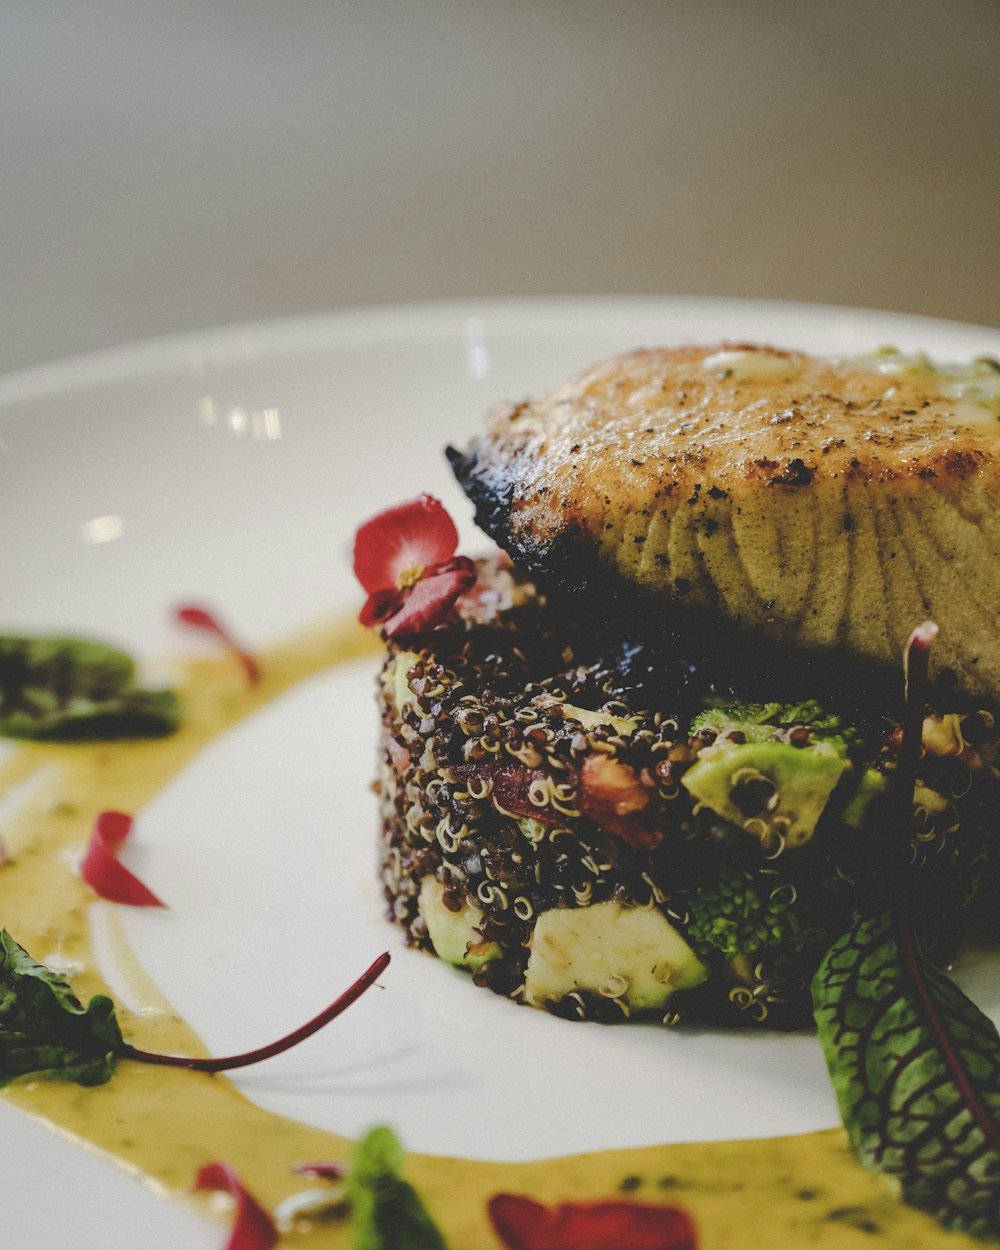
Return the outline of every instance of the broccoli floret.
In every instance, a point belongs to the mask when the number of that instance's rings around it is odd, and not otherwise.
[[[803,1027],[811,1019],[804,994],[827,947],[846,927],[848,914],[833,899],[824,904],[800,894],[791,881],[781,879],[768,872],[756,872],[727,865],[720,867],[714,882],[694,888],[687,900],[687,938],[697,955],[729,982],[727,1015],[719,1018],[731,1023],[768,1020],[778,1028]]]
[[[727,865],[722,867],[716,880],[710,884],[697,887],[689,897],[687,936],[695,950],[716,951],[727,961],[752,960],[768,951],[780,962],[794,964],[801,952],[826,941],[826,932],[811,915],[811,909],[802,904],[795,886],[790,882],[737,869]]]
[[[749,704],[737,703],[708,708],[696,716],[690,727],[690,734],[707,729],[718,735],[741,732],[747,742],[764,741],[775,738],[782,732],[801,726],[809,731],[809,738],[804,742],[825,741],[835,745],[843,755],[860,740],[860,736],[856,728],[845,724],[840,716],[826,712],[816,701],[811,700],[796,704],[783,704],[779,703]]]

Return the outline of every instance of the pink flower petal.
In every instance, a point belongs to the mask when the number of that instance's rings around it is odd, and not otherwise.
[[[407,593],[400,609],[384,622],[384,631],[387,638],[401,637],[433,628],[445,620],[459,596],[476,582],[476,573],[472,561],[464,557],[454,557],[445,568],[421,579]]]
[[[356,533],[353,560],[354,573],[367,593],[398,587],[401,574],[447,560],[454,554],[458,541],[458,534],[453,521],[438,499],[424,493],[419,498],[384,510],[360,526]]]
[[[124,813],[105,810],[98,815],[92,834],[80,866],[80,876],[99,896],[110,901],[136,906],[148,906],[165,907],[164,903],[154,894],[117,859],[116,852],[131,831],[132,817]]]
[[[254,685],[260,681],[260,669],[256,658],[239,644],[230,630],[221,623],[217,616],[203,607],[195,605],[183,605],[176,609],[176,618],[180,622],[201,630],[218,638],[244,668],[249,684]]]
[[[498,1193],[488,1203],[488,1213],[495,1229],[508,1250],[696,1250],[696,1234],[690,1217],[680,1208],[621,1201],[598,1202],[585,1204],[569,1203],[549,1208],[525,1196]]]
[[[194,1186],[194,1190],[214,1190],[228,1192],[236,1201],[236,1214],[232,1230],[224,1250],[270,1250],[278,1244],[279,1236],[273,1220],[246,1189],[236,1173],[227,1163],[213,1162],[202,1167],[198,1173]]]

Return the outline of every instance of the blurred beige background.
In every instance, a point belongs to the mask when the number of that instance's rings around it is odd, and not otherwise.
[[[841,0],[833,5],[802,0],[603,3],[590,0],[380,2],[376,0],[79,0],[6,0],[0,11],[0,371],[163,332],[346,306],[456,296],[577,293],[703,293],[773,297],[899,309],[1000,326],[1000,5],[994,0]]]

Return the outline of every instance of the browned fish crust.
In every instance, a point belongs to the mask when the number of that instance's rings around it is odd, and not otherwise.
[[[739,342],[720,346],[641,350],[597,364],[543,398],[498,409],[467,453],[449,452],[457,476],[477,508],[477,522],[535,576],[602,589],[631,588],[669,620],[717,618],[779,646],[854,656],[873,665],[897,667],[908,633],[930,616],[942,627],[936,658],[937,674],[974,698],[1000,697],[1000,655],[995,626],[1000,609],[1000,425],[995,408],[970,400],[930,366],[883,370],[877,360],[833,361]]]

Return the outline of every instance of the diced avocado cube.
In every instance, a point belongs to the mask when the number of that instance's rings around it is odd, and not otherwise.
[[[556,1001],[576,990],[587,990],[623,1000],[633,1010],[662,1010],[676,990],[697,985],[708,976],[707,970],[681,936],[658,909],[627,908],[612,900],[578,908],[551,909],[538,915],[525,980],[525,1001],[538,1007]]]
[[[638,718],[615,716],[605,712],[596,712],[567,703],[562,703],[562,709],[565,717],[579,722],[584,730],[592,730],[600,726],[611,726],[619,736],[627,737],[635,732],[639,724]]]
[[[543,823],[530,817],[523,817],[516,820],[518,827],[526,839],[534,846],[544,838],[549,828]]]
[[[888,779],[881,771],[867,767],[862,774],[858,787],[844,807],[840,817],[844,824],[853,829],[861,829],[866,821],[869,808],[874,800],[888,791]]]
[[[947,811],[949,806],[949,801],[944,795],[918,782],[915,788],[913,797],[914,809],[922,809],[930,816],[937,816]]]
[[[430,939],[437,955],[447,963],[475,970],[500,957],[502,952],[498,944],[494,942],[484,943],[478,930],[484,920],[484,914],[479,908],[467,903],[456,913],[444,905],[444,887],[430,875],[422,879],[419,896],[419,910],[427,926]],[[470,954],[470,946],[477,950]]]
[[[852,766],[832,744],[820,742],[804,748],[774,740],[740,743],[721,741],[702,751],[696,763],[683,775],[682,783],[696,800],[768,845],[780,835],[789,848],[808,842],[836,784]]]
[[[413,665],[420,660],[419,654],[411,651],[401,651],[386,664],[381,677],[383,686],[397,713],[401,713],[405,704],[414,702],[414,696],[408,681],[408,674]]]

